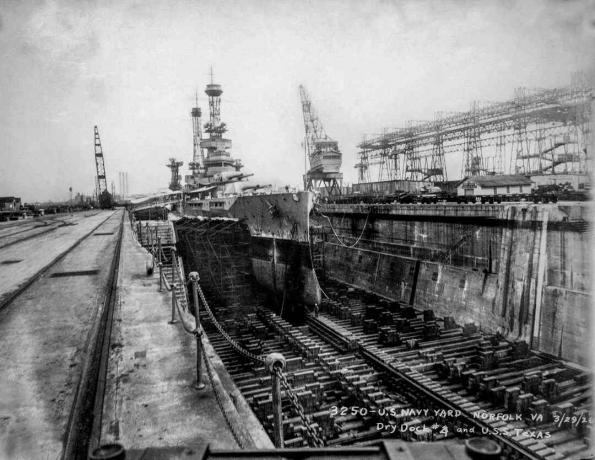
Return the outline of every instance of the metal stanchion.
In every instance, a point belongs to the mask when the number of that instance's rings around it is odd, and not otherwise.
[[[205,388],[202,377],[203,372],[202,365],[202,348],[201,343],[203,331],[200,323],[199,314],[198,286],[199,276],[197,272],[192,272],[187,276],[192,283],[192,287],[195,310],[196,343],[197,349],[197,380],[195,386],[196,389],[200,390]]]
[[[159,271],[159,292],[162,292],[162,279],[163,275],[162,268],[162,263],[160,262],[158,263]]]
[[[176,271],[177,265],[176,252],[175,248],[172,248],[171,255],[172,279],[172,283],[175,283],[176,277]]]
[[[172,311],[172,316],[170,322],[169,320],[169,324],[174,324],[176,323],[175,314],[176,304],[175,306],[176,298],[176,291],[177,285],[174,283],[172,283],[171,287],[172,299],[171,303]]]
[[[146,231],[147,235],[147,244],[151,249],[152,247],[152,237],[148,222],[147,222],[145,226]]]
[[[279,353],[270,353],[265,359],[266,366],[271,374],[272,382],[272,399],[273,413],[274,439],[275,447],[282,448],[284,443],[283,434],[281,396],[280,381],[278,372],[283,370],[286,362],[284,356]]]
[[[162,258],[161,254],[162,250],[161,241],[161,237],[159,236],[157,236],[158,254],[158,262],[161,263],[162,263]]]

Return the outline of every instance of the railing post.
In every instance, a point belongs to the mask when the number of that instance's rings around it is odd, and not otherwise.
[[[175,311],[176,307],[175,302],[177,301],[176,296],[176,291],[177,285],[173,283],[172,282],[171,289],[172,298],[171,303],[171,310],[172,314],[171,319],[168,324],[175,324],[176,322],[175,315]]]
[[[176,277],[177,260],[175,248],[172,248],[171,256],[172,258],[171,262],[172,272],[172,283],[175,283]]]
[[[158,252],[158,262],[161,263],[162,263],[161,251],[162,251],[161,241],[161,237],[159,236],[157,236]]]
[[[265,359],[266,366],[271,374],[272,386],[272,402],[273,412],[274,442],[276,448],[283,448],[284,440],[283,432],[281,395],[280,380],[278,372],[282,371],[284,369],[286,361],[283,355],[279,353],[270,353]]]
[[[147,241],[147,245],[150,249],[152,246],[152,237],[149,226],[148,221],[145,226]]]
[[[159,272],[159,292],[162,292],[162,279],[163,275],[162,270],[162,263],[160,262],[158,262]]]
[[[200,323],[199,314],[198,284],[199,278],[199,274],[196,272],[191,272],[188,276],[192,284],[193,297],[195,309],[196,347],[197,345],[197,362],[196,366],[197,378],[195,386],[196,390],[200,390],[205,388],[202,377],[203,372],[202,365],[202,345],[201,343],[203,331]]]

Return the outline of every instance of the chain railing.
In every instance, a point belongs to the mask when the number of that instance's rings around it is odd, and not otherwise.
[[[219,385],[216,384],[214,374],[202,340],[203,332],[199,319],[198,302],[198,298],[197,289],[193,289],[195,305],[195,327],[189,326],[184,317],[185,315],[181,309],[180,304],[175,293],[180,286],[176,283],[171,284],[172,300],[172,320],[170,324],[175,323],[175,314],[176,310],[181,322],[184,330],[195,337],[197,349],[197,360],[196,364],[197,378],[195,388],[201,390],[205,388],[202,377],[203,361],[205,366],[210,384],[223,417],[237,445],[242,449],[247,447],[249,443],[238,429],[236,425],[232,421],[228,413],[229,409],[225,406]],[[189,273],[189,283],[196,287],[198,284],[199,275],[195,272]],[[177,269],[172,267],[174,271]]]
[[[304,409],[297,396],[294,392],[281,368],[275,365],[273,368],[274,373],[285,391],[287,397],[300,418],[305,429],[305,434],[308,439],[309,444],[314,447],[320,447],[324,446],[324,442],[319,436],[317,431],[313,426],[309,416],[306,415]]]
[[[313,426],[311,421],[304,411],[304,409],[282,370],[284,367],[285,360],[281,354],[275,353],[265,356],[258,356],[244,349],[232,338],[227,333],[219,323],[212,312],[208,303],[200,286],[197,284],[196,289],[205,308],[211,320],[218,331],[237,352],[253,360],[266,365],[271,373],[273,388],[273,413],[275,428],[275,443],[277,447],[283,447],[283,431],[281,417],[281,394],[279,388],[279,382],[293,407],[299,416],[305,429],[305,434],[308,439],[309,444],[315,447],[319,447],[324,446],[324,443]]]
[[[197,272],[190,272],[188,284],[192,284],[192,290],[195,309],[195,328],[189,326],[184,319],[184,314],[181,309],[175,292],[184,284],[175,257],[172,261],[172,273],[177,271],[181,283],[171,283],[172,301],[172,319],[170,323],[175,323],[175,315],[176,311],[186,332],[196,337],[197,351],[197,381],[196,388],[201,389],[205,387],[202,381],[202,362],[204,357],[205,367],[218,404],[225,420],[235,440],[240,448],[244,448],[245,444],[240,433],[230,419],[219,392],[218,386],[214,384],[213,370],[204,350],[204,343],[202,342],[203,330],[199,320],[199,301],[201,302],[216,329],[237,352],[250,359],[266,366],[271,374],[272,380],[274,438],[276,447],[283,447],[282,397],[281,386],[292,406],[300,418],[304,427],[304,433],[309,445],[316,447],[324,446],[324,442],[320,437],[309,416],[306,415],[303,407],[283,372],[285,361],[284,357],[278,353],[272,353],[265,357],[257,355],[245,349],[234,340],[225,330],[217,320],[198,282],[199,276]],[[160,278],[162,275],[162,263],[160,262]],[[186,292],[182,286],[182,291],[186,296]]]
[[[219,323],[213,313],[205,297],[200,285],[197,285],[197,291],[204,306],[213,324],[217,330],[228,342],[237,352],[246,357],[252,360],[260,363],[265,364],[265,356],[259,356],[245,349],[234,340],[223,328]]]
[[[204,357],[205,366],[207,371],[207,375],[218,405],[226,423],[230,430],[238,446],[242,449],[246,448],[246,444],[237,429],[235,425],[231,420],[223,403],[222,396],[219,392],[219,387],[215,384],[214,373],[209,360],[206,355],[203,342],[199,341],[200,346],[202,349],[202,353]]]

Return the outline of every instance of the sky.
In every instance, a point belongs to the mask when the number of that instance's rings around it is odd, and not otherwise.
[[[204,88],[212,65],[215,82],[223,86],[221,114],[228,127],[234,156],[242,160],[254,183],[300,186],[304,169],[303,142],[304,132],[298,86],[304,84],[327,133],[338,141],[342,151],[345,183],[356,182],[357,145],[365,134],[378,133],[388,127],[405,126],[409,120],[432,120],[436,111],[465,111],[473,101],[503,101],[513,97],[515,87],[550,88],[569,85],[572,72],[582,71],[595,81],[595,3],[591,1],[406,1],[318,0],[156,1],[33,1],[1,0],[0,13],[0,196],[15,195],[26,201],[67,200],[70,186],[75,193],[92,194],[95,174],[93,126],[99,126],[108,183],[118,185],[118,171],[128,171],[130,193],[150,193],[167,187],[170,172],[165,166],[170,156],[184,161],[183,175],[192,156],[192,127],[190,113],[196,94],[204,115],[208,111]]]

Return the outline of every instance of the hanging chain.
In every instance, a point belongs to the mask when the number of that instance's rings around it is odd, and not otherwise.
[[[323,447],[324,443],[318,435],[317,430],[312,426],[310,418],[305,414],[304,409],[294,392],[281,369],[276,367],[275,372],[291,403],[297,412],[306,431],[305,432],[310,444],[316,447]]]
[[[208,314],[219,333],[225,338],[236,351],[246,357],[262,364],[266,363],[264,357],[257,355],[246,350],[242,347],[232,338],[229,335],[218,322],[210,308],[202,290],[200,286],[197,286],[197,289],[204,306]]]

